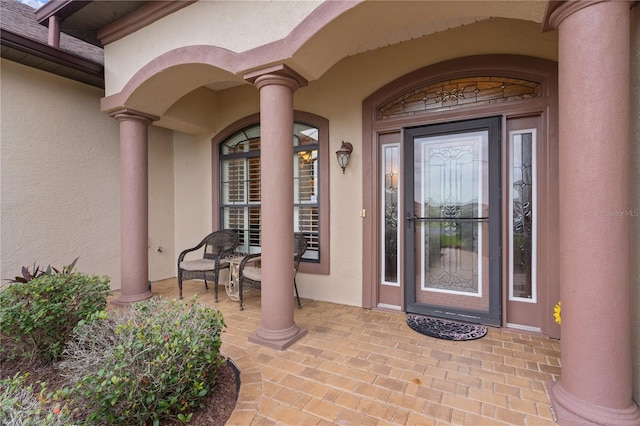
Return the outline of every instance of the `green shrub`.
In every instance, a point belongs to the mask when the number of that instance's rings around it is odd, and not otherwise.
[[[58,396],[48,392],[44,383],[39,395],[34,394],[33,388],[24,384],[26,376],[17,374],[12,378],[0,381],[0,424],[4,426],[65,426],[72,423],[67,406],[58,401]]]
[[[73,396],[90,414],[86,420],[87,424],[159,424],[160,420],[173,420],[188,421],[204,396],[212,392],[218,369],[224,360],[220,356],[221,334],[224,323],[221,313],[215,309],[204,307],[196,301],[190,304],[154,298],[134,304],[131,308],[111,311],[102,318],[84,322],[77,327],[74,338],[64,350],[64,360],[60,365],[63,374],[69,378],[74,388]]]
[[[11,358],[18,356],[30,361],[54,361],[58,359],[75,326],[78,322],[94,312],[105,309],[110,290],[108,277],[101,278],[71,271],[66,269],[59,273],[44,273],[25,282],[13,282],[0,289],[0,335],[2,339],[1,354]]]

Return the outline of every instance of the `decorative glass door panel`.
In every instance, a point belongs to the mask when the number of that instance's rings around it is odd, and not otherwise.
[[[484,119],[430,126],[408,130],[405,136],[407,163],[414,166],[407,185],[411,188],[411,193],[407,192],[407,232],[414,238],[407,238],[407,253],[414,253],[407,261],[407,278],[414,281],[406,286],[407,309],[412,312],[476,322],[500,323],[499,255],[494,256],[493,249],[499,254],[499,199],[493,200],[499,194],[500,176],[499,137],[500,119]]]
[[[546,290],[544,280],[538,280],[538,222],[539,218],[538,193],[538,130],[540,126],[540,116],[514,118],[507,121],[507,135],[508,196],[507,201],[508,210],[507,233],[506,278],[508,295],[506,326],[532,331],[540,331],[545,317],[549,313],[544,311],[542,300]]]
[[[381,265],[382,273],[381,272],[382,284],[385,285],[400,287],[399,272],[399,255],[400,251],[399,242],[398,216],[400,153],[400,143],[395,144],[387,144],[382,146],[381,168],[384,173],[382,177],[382,191],[381,195],[382,203],[382,212],[384,216],[382,223],[382,234],[384,237],[384,243],[381,248],[382,250],[381,257],[383,261]]]
[[[380,201],[378,215],[379,219],[380,241],[378,248],[380,262],[374,304],[379,308],[394,310],[398,311],[402,309],[404,284],[402,261],[403,257],[403,248],[402,244],[404,232],[403,225],[403,184],[404,167],[402,163],[402,134],[399,130],[378,135],[379,163],[380,177],[378,191]]]
[[[512,220],[512,225],[509,229],[510,238],[509,265],[510,284],[509,289],[509,300],[533,303],[537,303],[536,270],[536,256],[534,251],[536,235],[536,184],[535,143],[536,129],[510,132],[509,139],[510,154],[509,159],[509,180],[510,184],[509,203],[509,216]]]

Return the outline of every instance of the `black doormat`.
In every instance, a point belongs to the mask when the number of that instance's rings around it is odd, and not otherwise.
[[[414,330],[422,334],[432,337],[449,340],[458,341],[472,340],[481,338],[487,334],[487,327],[482,325],[470,324],[430,317],[412,314],[408,314],[407,319],[407,324]]]

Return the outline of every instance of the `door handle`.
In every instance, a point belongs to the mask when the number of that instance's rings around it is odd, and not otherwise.
[[[409,213],[405,216],[407,221],[414,221],[419,220],[417,221],[432,222],[484,222],[490,219],[487,217],[476,217],[466,218],[450,217],[452,218],[446,217],[418,217],[413,214]]]

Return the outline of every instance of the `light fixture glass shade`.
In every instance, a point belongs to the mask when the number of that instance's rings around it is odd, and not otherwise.
[[[351,144],[343,141],[340,148],[336,153],[337,161],[342,169],[344,175],[345,169],[349,163],[350,155],[354,149]]]

